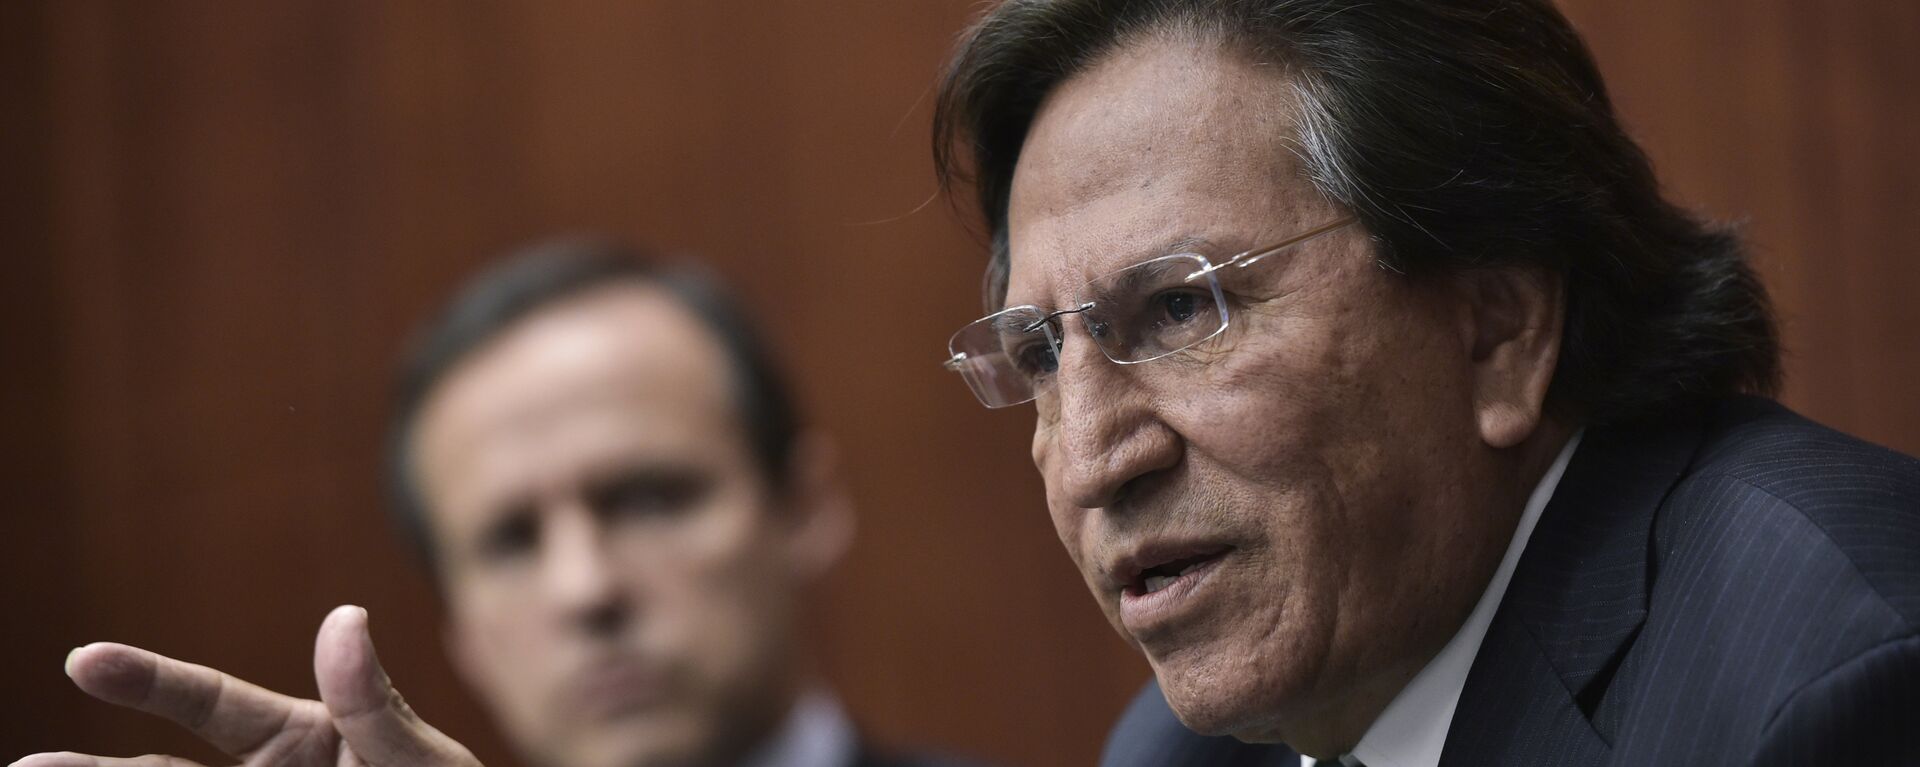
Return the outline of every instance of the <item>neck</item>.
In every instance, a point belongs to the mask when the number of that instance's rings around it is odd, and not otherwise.
[[[1480,535],[1460,553],[1465,559],[1458,611],[1433,638],[1397,662],[1375,665],[1375,670],[1309,715],[1296,720],[1281,739],[1301,754],[1324,760],[1351,753],[1384,710],[1458,632],[1488,586],[1512,542],[1531,495],[1579,427],[1548,417],[1524,443],[1496,454],[1488,470],[1490,492],[1478,505],[1494,511]]]
[[[719,733],[703,763],[716,764],[744,764],[749,758],[769,745],[793,715],[812,678],[804,658],[796,654],[782,659],[781,669],[763,682],[752,701],[742,701],[727,718],[729,726]]]

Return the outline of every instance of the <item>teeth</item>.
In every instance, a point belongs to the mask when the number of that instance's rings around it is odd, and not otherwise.
[[[1178,576],[1164,576],[1157,575],[1153,576],[1148,576],[1144,581],[1144,589],[1145,593],[1153,593],[1165,588],[1178,578]]]

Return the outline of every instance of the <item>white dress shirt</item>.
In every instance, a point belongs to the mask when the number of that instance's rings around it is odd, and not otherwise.
[[[788,714],[784,722],[771,738],[742,763],[742,767],[847,767],[854,763],[858,750],[857,735],[844,710],[830,693],[823,690],[815,690],[803,696]]]
[[[1366,767],[1437,767],[1458,701],[1474,660],[1519,559],[1542,512],[1547,505],[1584,432],[1580,432],[1568,441],[1530,496],[1501,563],[1465,623],[1435,657],[1396,695],[1364,734],[1349,756]],[[1302,767],[1315,767],[1317,760],[1302,756]]]

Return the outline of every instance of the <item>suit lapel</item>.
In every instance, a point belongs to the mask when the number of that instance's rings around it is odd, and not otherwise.
[[[1645,621],[1649,588],[1650,531],[1657,509],[1685,470],[1701,437],[1697,423],[1656,431],[1589,428],[1534,530],[1473,664],[1454,716],[1441,761],[1442,766],[1512,764],[1598,765],[1610,754],[1611,733],[1596,728],[1591,717],[1622,655]]]

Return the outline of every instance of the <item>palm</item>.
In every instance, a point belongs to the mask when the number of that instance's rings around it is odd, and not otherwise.
[[[305,767],[399,767],[403,765],[478,767],[478,763],[465,748],[419,719],[392,688],[375,655],[362,609],[340,607],[327,617],[316,640],[314,665],[321,700],[299,699],[266,690],[213,669],[176,660],[124,645],[101,643],[82,648],[69,657],[67,672],[84,691],[103,700],[155,714],[180,724],[242,764]],[[150,756],[127,760],[68,753],[37,755],[17,763],[15,767],[188,767],[195,763],[173,757]]]

